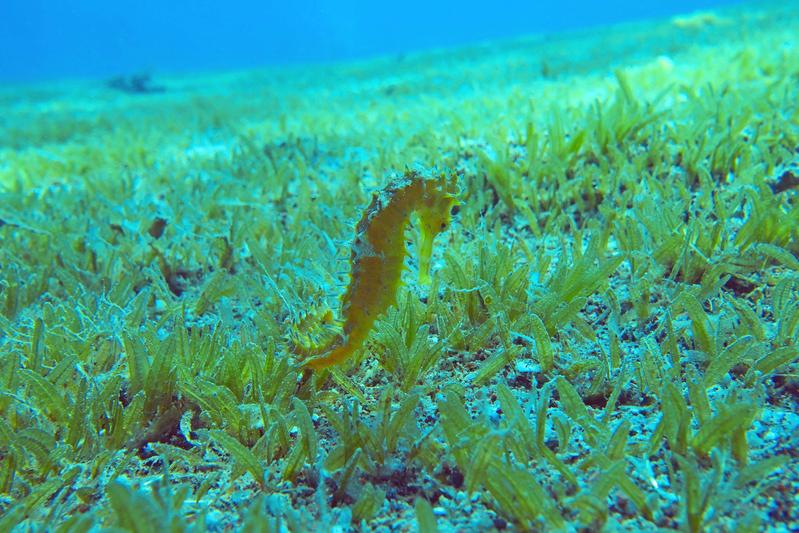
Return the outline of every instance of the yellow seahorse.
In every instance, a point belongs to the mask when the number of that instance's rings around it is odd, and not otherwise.
[[[421,237],[419,249],[419,283],[426,284],[430,282],[429,270],[434,238],[448,227],[457,192],[456,174],[427,176],[417,171],[407,170],[403,176],[391,182],[382,190],[374,194],[370,203],[357,225],[350,258],[351,273],[348,287],[341,299],[341,311],[342,331],[323,346],[312,349],[309,353],[316,356],[304,362],[303,367],[318,370],[342,362],[355,352],[364,342],[377,318],[390,306],[395,303],[397,290],[400,284],[406,252],[404,233],[413,212],[417,214]]]

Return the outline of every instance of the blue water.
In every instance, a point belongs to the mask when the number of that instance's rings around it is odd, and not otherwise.
[[[494,1],[490,2],[417,0],[398,2],[339,0],[260,1],[157,0],[0,0],[0,80],[23,80],[65,77],[100,77],[144,71],[163,72],[216,70],[276,64],[322,62],[408,52],[427,48],[449,46],[532,33],[546,33],[636,19],[658,17],[733,3],[725,0],[626,0]]]

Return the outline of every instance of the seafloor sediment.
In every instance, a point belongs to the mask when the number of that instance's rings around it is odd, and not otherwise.
[[[589,531],[782,531],[799,529],[799,413],[799,4],[784,0],[569,34],[541,36],[361,62],[214,74],[65,81],[0,87],[0,530],[259,531]],[[380,313],[363,346],[339,365],[309,373],[300,366],[308,351],[331,340],[362,303],[341,298],[348,284],[363,282],[364,270],[349,271],[357,224],[373,195],[408,169],[457,174],[456,212],[434,243],[430,285],[418,283],[418,222],[410,218],[407,270],[393,306]],[[403,205],[418,212],[421,196]]]

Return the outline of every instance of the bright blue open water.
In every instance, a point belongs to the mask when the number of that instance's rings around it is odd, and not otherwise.
[[[157,0],[0,0],[0,80],[48,79],[58,77],[101,77],[140,71],[159,72],[215,70],[275,64],[321,62],[399,53],[533,33],[546,33],[634,19],[658,17],[733,3],[728,0],[514,0],[494,2],[414,0],[399,1],[311,0],[259,1]]]

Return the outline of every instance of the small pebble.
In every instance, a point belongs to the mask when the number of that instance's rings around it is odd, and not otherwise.
[[[443,507],[438,506],[433,508],[433,511],[434,515],[439,516],[446,516],[447,512],[446,511]]]
[[[224,516],[222,512],[216,509],[211,509],[205,516],[205,526],[210,529],[217,529],[222,527]]]
[[[536,364],[532,359],[521,359],[516,361],[515,367],[517,372],[522,373],[533,373],[540,372],[540,365]]]

